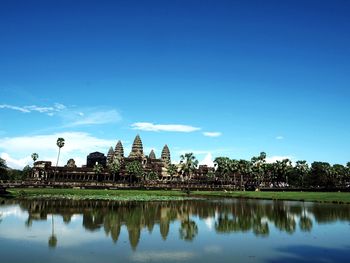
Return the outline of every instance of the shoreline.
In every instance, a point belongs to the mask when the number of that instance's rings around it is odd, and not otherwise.
[[[8,194],[0,196],[6,198],[39,198],[56,199],[60,198],[64,199],[85,200],[110,200],[141,201],[167,201],[184,200],[202,198],[230,198],[253,199],[278,200],[293,201],[327,203],[350,204],[350,193],[338,192],[260,192],[223,191],[192,191],[188,194],[179,190],[115,190],[77,189],[67,188],[63,189],[47,188],[9,188],[7,190]]]

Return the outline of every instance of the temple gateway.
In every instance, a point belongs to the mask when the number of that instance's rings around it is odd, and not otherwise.
[[[39,161],[35,162],[32,174],[30,179],[42,181],[47,181],[64,182],[68,181],[75,182],[126,182],[130,183],[140,180],[140,178],[131,178],[130,173],[130,169],[142,169],[142,179],[148,178],[166,180],[174,179],[179,176],[179,169],[178,165],[172,165],[170,151],[167,145],[163,147],[160,158],[157,158],[153,150],[150,151],[149,155],[144,155],[142,140],[138,134],[134,140],[131,151],[128,156],[124,156],[124,149],[121,141],[119,140],[114,148],[110,147],[106,157],[104,153],[96,152],[90,153],[87,157],[86,165],[80,167],[76,167],[74,159],[69,159],[66,166],[60,167],[52,166],[52,163],[48,161]],[[203,175],[207,173],[209,168],[202,164],[197,171],[197,175]],[[174,171],[170,173],[170,165]]]

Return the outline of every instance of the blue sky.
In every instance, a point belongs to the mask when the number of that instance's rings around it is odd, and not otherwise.
[[[178,160],[180,154],[189,151],[194,152],[199,160],[208,163],[217,156],[248,159],[264,150],[271,160],[288,157],[294,160],[304,159],[310,162],[317,160],[344,164],[350,160],[350,126],[349,121],[350,73],[350,1],[190,1],[0,1],[0,155],[13,167],[20,167],[30,162],[30,153],[38,151],[40,159],[55,160],[57,152],[55,143],[58,136],[65,136],[66,142],[60,163],[64,164],[70,158],[75,158],[79,164],[84,163],[87,153],[97,150],[105,152],[121,138],[127,152],[137,132],[142,136],[146,154],[153,147],[159,157],[163,144],[168,143],[174,161]]]

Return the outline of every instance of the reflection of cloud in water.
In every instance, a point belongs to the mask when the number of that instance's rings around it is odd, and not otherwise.
[[[208,228],[210,230],[212,230],[214,226],[214,222],[213,218],[209,217],[204,220],[205,224]]]
[[[159,261],[164,262],[167,260],[185,261],[188,260],[192,259],[196,257],[196,254],[192,252],[184,251],[146,251],[142,252],[137,252],[131,255],[131,261],[142,262]]]
[[[28,218],[28,213],[27,211],[23,211],[19,206],[9,206],[7,207],[0,207],[0,213],[2,214],[2,218],[4,219],[7,217],[12,217],[10,216],[20,219],[24,219],[24,220]]]
[[[222,248],[220,246],[214,245],[211,245],[204,247],[204,250],[206,253],[210,253],[214,254],[222,252]]]
[[[36,242],[41,243],[46,245],[49,236],[51,232],[51,214],[48,214],[48,219],[35,221],[30,228],[25,227],[24,221],[28,219],[28,213],[23,211],[18,207],[10,207],[6,208],[2,208],[0,211],[8,217],[11,216],[23,220],[23,224],[17,225],[14,228],[12,220],[5,220],[0,224],[1,230],[1,237],[13,240]],[[85,231],[81,226],[80,222],[82,222],[82,216],[78,215],[74,216],[74,220],[78,224],[66,224],[62,221],[62,217],[54,215],[55,229],[55,233],[58,239],[59,245],[61,247],[68,247],[79,246],[86,243],[99,241],[105,238],[103,231],[99,234],[92,234]]]

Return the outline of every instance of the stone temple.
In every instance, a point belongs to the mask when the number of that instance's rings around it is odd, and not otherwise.
[[[168,171],[167,169],[171,163],[171,158],[170,151],[167,145],[163,147],[160,158],[156,158],[155,152],[151,150],[148,156],[144,154],[142,139],[137,135],[134,140],[131,151],[128,156],[129,157],[124,156],[124,149],[121,141],[119,140],[114,148],[110,147],[106,157],[104,153],[96,152],[90,153],[87,157],[87,163],[81,167],[76,167],[74,160],[70,159],[65,167],[58,167],[52,166],[51,162],[43,161],[39,161],[35,162],[32,175],[32,179],[52,181],[70,181],[74,182],[87,181],[95,181],[112,182],[125,180],[126,182],[129,178],[126,169],[127,165],[132,162],[139,162],[142,166],[144,174],[154,173],[159,179],[163,179],[169,177]],[[109,168],[116,161],[120,167],[117,177],[112,175]],[[94,168],[97,164],[102,166],[102,170],[97,175]]]

